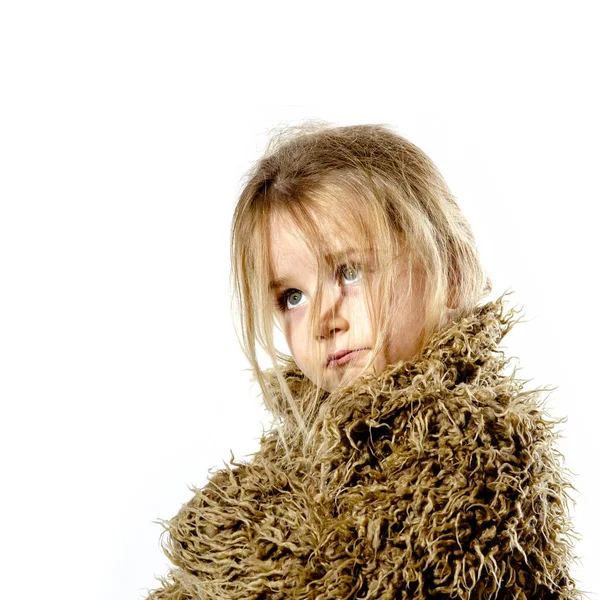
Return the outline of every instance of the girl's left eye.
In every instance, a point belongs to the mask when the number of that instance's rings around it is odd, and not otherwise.
[[[339,269],[339,274],[346,284],[354,283],[355,282],[362,278],[362,269],[357,265],[342,265]]]

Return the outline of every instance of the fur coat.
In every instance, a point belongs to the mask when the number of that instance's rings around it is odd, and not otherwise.
[[[569,574],[575,535],[568,515],[567,488],[575,489],[567,479],[554,446],[556,422],[548,418],[539,399],[544,388],[523,391],[524,382],[502,371],[509,362],[497,346],[516,321],[501,296],[448,325],[431,339],[419,360],[401,361],[380,374],[364,377],[349,387],[343,401],[329,406],[326,394],[320,416],[319,443],[310,461],[298,454],[295,461],[285,457],[272,430],[261,438],[260,449],[249,462],[233,462],[211,475],[204,489],[192,488],[195,496],[169,521],[162,521],[165,552],[174,565],[166,577],[158,577],[161,587],[150,592],[147,600],[236,599],[258,600],[393,599],[455,598],[464,599],[571,599],[583,597]],[[292,363],[284,375],[292,392],[308,382]],[[285,419],[284,401],[268,408]]]

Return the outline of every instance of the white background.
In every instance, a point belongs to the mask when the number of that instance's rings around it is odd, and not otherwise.
[[[572,570],[581,587],[597,598],[598,481],[598,302],[599,22],[594,2],[425,2],[221,3],[140,1],[34,2],[12,0],[0,5],[0,423],[2,544],[0,550],[3,598],[141,599],[169,566],[159,547],[159,518],[170,519],[192,495],[189,486],[203,487],[209,470],[257,451],[262,428],[270,425],[237,343],[231,319],[228,252],[230,220],[245,172],[263,151],[270,127],[314,117],[338,124],[387,123],[423,149],[436,162],[472,224],[497,297],[509,286],[528,319],[504,338],[510,354],[520,357],[521,375],[535,385],[558,386],[547,401],[554,417],[568,416],[560,446],[577,488],[574,523],[582,538],[575,549],[582,562]]]

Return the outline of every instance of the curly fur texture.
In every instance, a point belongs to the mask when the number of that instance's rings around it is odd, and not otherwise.
[[[221,599],[281,600],[458,598],[463,599],[573,599],[583,597],[569,574],[574,535],[568,514],[568,482],[554,446],[556,422],[548,418],[539,399],[544,387],[524,392],[523,381],[502,372],[508,362],[497,345],[516,322],[514,308],[507,312],[502,296],[456,321],[433,337],[419,360],[400,362],[379,375],[364,378],[349,388],[342,401],[328,406],[326,397],[320,416],[322,424],[314,456],[288,460],[278,447],[273,431],[261,438],[261,447],[249,463],[235,463],[217,471],[172,520],[163,523],[168,540],[163,549],[174,565],[167,577],[158,577],[162,587],[149,593],[148,600]],[[290,387],[307,384],[300,370],[292,367],[285,372]]]

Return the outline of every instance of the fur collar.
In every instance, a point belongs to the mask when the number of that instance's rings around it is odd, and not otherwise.
[[[472,598],[567,599],[582,598],[569,574],[574,536],[568,516],[567,489],[573,487],[566,478],[552,443],[557,435],[539,400],[543,388],[523,392],[523,382],[502,371],[508,362],[497,345],[517,321],[501,297],[458,319],[433,337],[418,360],[400,362],[379,375],[365,376],[339,393],[325,394],[316,419],[317,433],[311,453],[284,454],[273,431],[261,439],[261,448],[249,462],[233,462],[216,472],[171,521],[161,521],[168,539],[163,547],[174,566],[148,598],[154,600],[214,599],[297,600],[340,598],[421,599],[436,597]],[[310,383],[292,363],[285,371],[285,379],[293,393],[301,393]],[[276,401],[267,407],[280,419],[289,418],[282,395],[275,393]],[[277,378],[271,377],[272,389],[277,393]]]
[[[514,318],[518,310],[505,306],[506,293],[495,301],[476,308],[473,312],[453,321],[449,326],[433,335],[419,358],[408,361],[400,361],[377,374],[364,376],[337,394],[321,393],[318,419],[331,434],[331,426],[341,426],[346,422],[360,418],[359,413],[381,408],[393,412],[418,401],[429,392],[452,391],[461,384],[478,385],[482,375],[488,378],[482,384],[487,387],[493,383],[489,378],[497,379],[501,371],[507,363],[498,347],[499,343],[519,320]],[[274,399],[264,403],[275,417],[283,422],[291,420],[292,415],[274,371],[270,369],[265,374]],[[291,360],[283,366],[283,376],[292,394],[298,399],[317,388]]]

